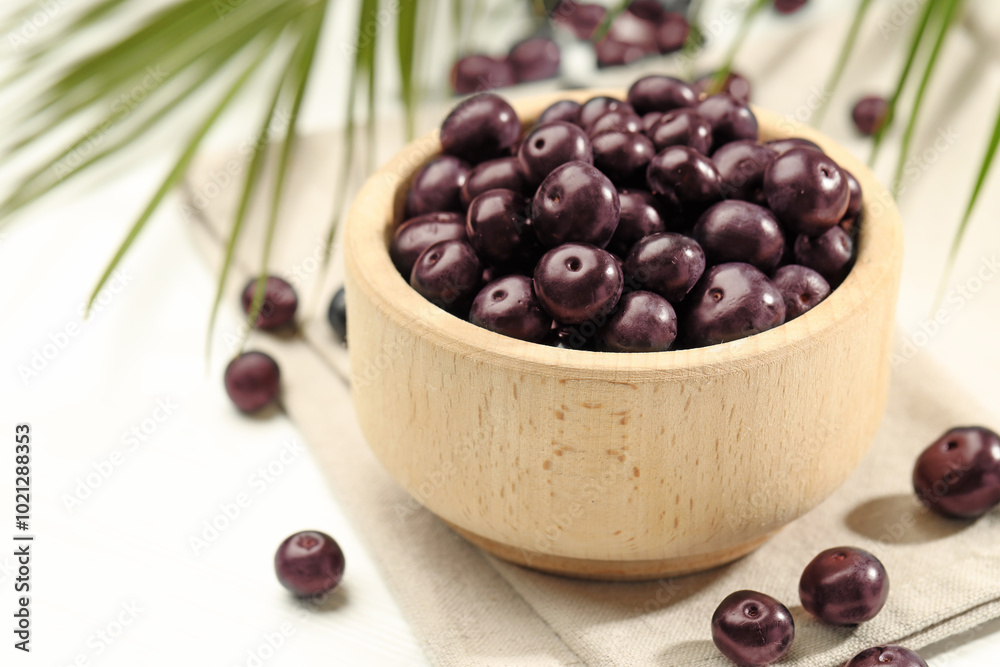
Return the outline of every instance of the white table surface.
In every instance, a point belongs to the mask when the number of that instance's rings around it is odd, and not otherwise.
[[[221,372],[228,348],[221,335],[239,328],[239,312],[233,303],[221,310],[211,367],[206,368],[204,350],[206,323],[216,278],[192,248],[191,235],[173,200],[156,216],[123,265],[122,280],[87,321],[80,307],[111,252],[168,163],[162,148],[97,182],[68,190],[0,232],[1,426],[12,440],[14,423],[30,423],[34,434],[33,487],[32,656],[14,650],[9,629],[0,664],[73,665],[420,665],[426,661],[358,535],[330,494],[294,426],[281,415],[252,420],[235,413],[221,387]],[[1000,279],[986,281],[965,299],[946,305],[948,320],[921,348],[948,366],[963,385],[990,405],[999,406],[997,333],[1000,322]],[[310,527],[334,534],[347,554],[347,576],[342,589],[323,610],[304,613],[275,581],[271,562],[274,548],[287,534]],[[908,226],[950,228],[966,196],[972,172],[981,155],[985,121],[958,116],[959,140],[900,201]],[[993,177],[955,277],[962,285],[999,254],[1000,170]],[[901,327],[912,336],[927,319],[928,291],[939,274],[933,254],[908,256],[900,308]],[[933,649],[931,665],[955,667],[995,664],[1000,648],[1000,623]],[[307,132],[336,125],[342,104],[334,86],[315,88],[304,117]],[[327,34],[319,71],[325,81],[343,81],[347,62],[335,46],[348,36],[351,21],[341,20]],[[0,549],[0,614],[9,619],[14,607],[12,547]],[[817,7],[795,20],[805,25],[843,21],[837,0],[813,0]],[[860,151],[865,145],[849,133],[842,102],[832,110],[828,130]],[[768,79],[758,87],[757,103],[780,108],[781,80]],[[230,146],[247,135],[249,127],[235,123],[211,140],[214,147]],[[24,377],[20,370],[44,350],[51,357],[37,374]],[[205,524],[228,510],[232,517],[216,536],[205,532]],[[872,67],[870,87],[891,80],[892,67]],[[0,498],[12,499],[11,473],[0,473]],[[1000,73],[994,61],[985,75],[994,91]],[[242,493],[250,500],[236,515],[231,505]],[[866,88],[853,80],[846,91]],[[960,45],[948,56],[963,58]],[[769,20],[760,34],[776,27]]]

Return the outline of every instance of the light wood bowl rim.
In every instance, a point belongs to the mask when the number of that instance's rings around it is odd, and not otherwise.
[[[791,322],[749,338],[702,348],[651,353],[614,353],[556,348],[511,338],[471,324],[430,304],[405,281],[392,264],[387,248],[400,206],[400,189],[406,186],[419,167],[441,152],[437,129],[404,147],[366,182],[348,213],[345,246],[348,262],[356,264],[355,278],[398,326],[417,329],[421,338],[465,356],[474,356],[503,365],[517,364],[519,370],[551,374],[555,368],[563,378],[649,379],[693,373],[698,375],[762,365],[822,338],[822,333],[866,306],[871,286],[883,285],[888,274],[894,271],[902,250],[902,228],[898,211],[885,189],[866,165],[823,133],[775,113],[755,106],[762,141],[778,138],[801,137],[818,143],[833,159],[857,178],[864,194],[856,264],[844,282],[820,305]],[[509,100],[524,124],[530,123],[551,103],[564,98],[581,101],[603,94],[625,100],[624,89],[586,89]],[[882,207],[876,217],[876,202]]]

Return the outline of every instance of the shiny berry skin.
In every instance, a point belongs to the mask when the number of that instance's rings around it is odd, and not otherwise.
[[[545,310],[557,321],[564,324],[576,324],[605,315],[614,309],[623,291],[623,275],[616,259],[609,253],[594,246],[580,243],[567,243],[551,250],[540,259],[534,270],[533,283],[536,295]]]
[[[612,97],[604,96],[598,96],[588,100],[580,107],[579,123],[585,130],[589,130],[590,126],[605,114],[614,111],[635,111],[629,103]]]
[[[264,296],[255,325],[256,328],[267,330],[279,329],[292,323],[297,309],[298,302],[296,293],[291,284],[278,276],[268,276],[265,281]],[[241,295],[241,302],[244,312],[249,315],[257,283],[257,278],[249,280]]]
[[[688,146],[671,146],[663,150],[653,157],[647,170],[647,182],[652,192],[663,197],[675,205],[685,214],[694,216],[699,214],[713,204],[722,199],[721,178],[718,171],[710,159]]]
[[[654,111],[665,112],[680,108],[693,107],[697,102],[696,94],[687,83],[674,77],[655,75],[649,75],[641,78],[634,82],[629,89],[627,97],[629,103],[640,116]]]
[[[645,237],[635,244],[623,264],[623,270],[628,278],[630,286],[655,292],[674,304],[682,301],[702,276],[706,267],[706,261],[704,252],[697,242],[684,235],[673,233],[658,233]]]
[[[755,667],[769,665],[781,659],[791,647],[795,633],[794,621],[789,611],[782,603],[768,595],[754,591],[744,590],[732,593],[721,602],[712,617],[712,635],[715,645],[724,656],[741,667]]]
[[[547,176],[538,189],[533,200],[531,217],[533,222],[532,226],[543,247],[550,248],[572,241],[591,244],[603,248],[610,240],[617,226],[620,214],[620,201],[615,187],[607,177],[592,165],[581,162],[570,162],[558,167]]]
[[[411,274],[410,283],[413,288],[428,300],[447,310],[453,311],[462,308],[479,290],[483,267],[473,247],[468,242],[459,240],[440,241],[427,248],[416,261]]]
[[[738,140],[724,145],[712,154],[712,160],[721,175],[723,195],[728,199],[738,199],[762,205],[767,205],[763,190],[764,176],[768,167],[776,158],[776,153],[768,147],[751,140]]]
[[[913,486],[920,500],[929,508],[945,516],[970,519],[981,516],[1000,503],[1000,436],[991,430],[981,427],[962,427],[951,429],[924,450],[918,458],[913,471]]]
[[[682,50],[690,34],[690,26],[685,16],[675,12],[665,12],[656,29],[656,40],[658,49],[661,54],[667,54]]]
[[[683,334],[688,345],[692,347],[700,347],[728,342],[754,335],[781,325],[785,320],[785,305],[781,293],[760,270],[746,263],[726,263],[710,268],[691,292],[685,302],[686,312],[682,317]]]
[[[692,109],[684,108],[663,113],[659,119],[650,129],[647,133],[657,150],[660,151],[670,146],[681,145],[688,146],[700,153],[707,155],[712,147],[712,129],[710,123]]]
[[[241,354],[233,359],[227,366],[224,373],[224,383],[227,394],[238,409],[247,414],[259,411],[274,401],[278,394],[280,385],[280,373],[277,363],[266,353],[255,351],[249,351]]]
[[[889,103],[885,98],[875,95],[862,97],[854,106],[852,112],[852,119],[857,129],[864,135],[870,136],[878,133],[885,125],[889,116]]]
[[[656,352],[669,350],[677,336],[677,318],[672,305],[660,295],[646,291],[632,291],[622,297],[615,312],[599,330],[598,336],[604,350],[615,352]]]
[[[467,240],[465,217],[461,213],[451,212],[425,214],[405,221],[396,229],[389,249],[390,257],[397,270],[408,280],[417,259],[424,250],[435,243],[447,240]]]
[[[746,262],[766,273],[771,273],[777,268],[785,249],[784,235],[778,221],[768,209],[749,202],[737,200],[726,200],[714,205],[700,217],[691,234],[705,252],[708,263],[712,265],[730,262]]]
[[[774,0],[774,6],[776,11],[783,14],[791,14],[796,12],[803,8],[807,4],[808,0]]]
[[[406,201],[406,214],[408,218],[434,212],[451,211],[461,211],[463,207],[460,196],[461,190],[466,182],[471,167],[463,161],[451,156],[441,156],[430,161],[416,173],[408,191]]]
[[[507,60],[512,68],[518,82],[527,82],[543,80],[557,76],[559,72],[561,59],[559,46],[553,40],[542,37],[534,37],[515,44],[510,50]]]
[[[822,551],[807,565],[800,579],[799,588],[800,599],[804,609],[820,620],[833,625],[853,625],[870,620],[878,614],[887,600],[889,591],[889,580],[885,568],[875,556],[864,550],[852,547],[838,547]]]
[[[850,270],[854,257],[854,243],[849,234],[839,226],[835,226],[820,236],[816,237],[801,235],[796,238],[794,243],[793,256],[796,263],[810,268],[821,274],[833,288],[842,282]]]
[[[726,77],[718,91],[719,92],[729,94],[739,102],[745,105],[749,104],[752,92],[752,87],[748,79],[736,72],[731,71]],[[711,73],[700,78],[691,85],[693,89],[700,99],[707,97],[709,89],[713,87],[715,81],[716,73]]]
[[[499,278],[491,282],[482,289],[472,303],[469,319],[473,324],[510,337],[538,343],[548,336],[552,328],[553,320],[542,308],[534,292],[531,277],[515,274]]]
[[[665,213],[653,195],[645,190],[621,189],[619,193],[620,205],[620,216],[618,225],[612,238],[607,247],[608,251],[625,258],[634,245],[644,237],[666,231]]]
[[[928,667],[927,663],[916,653],[906,648],[899,646],[888,645],[865,649],[856,655],[843,666],[846,667]]]
[[[699,114],[708,121],[712,128],[714,150],[729,142],[743,139],[758,140],[758,124],[756,118],[748,106],[726,92],[709,96],[699,103],[696,109]]]
[[[593,151],[594,166],[606,175],[616,186],[643,185],[648,164],[656,153],[652,141],[643,133],[610,130],[593,136],[591,140]]]
[[[287,537],[277,549],[274,560],[275,572],[280,583],[297,596],[305,598],[320,596],[334,589],[342,580],[345,567],[345,560],[343,552],[335,540],[327,534],[317,531],[303,531]]]
[[[330,302],[327,313],[328,321],[331,327],[340,341],[346,343],[347,335],[347,324],[346,293],[345,289],[342,285],[335,293]]]
[[[591,138],[601,133],[609,131],[636,132],[642,131],[642,120],[634,111],[628,110],[618,110],[609,112],[601,116],[590,125],[588,129],[588,134]]]
[[[793,264],[789,264],[779,268],[772,278],[772,282],[776,286],[783,296],[786,308],[786,322],[793,320],[813,308],[825,299],[831,293],[831,288],[828,282],[817,272],[804,266]]]
[[[648,135],[652,128],[657,124],[664,114],[664,112],[652,111],[642,115],[643,131]]]
[[[808,148],[822,153],[824,152],[820,146],[810,140],[799,137],[791,137],[787,138],[771,140],[764,143],[764,145],[774,151],[776,155],[780,156],[795,148]]]
[[[863,204],[863,193],[860,184],[854,176],[848,171],[842,168],[841,170],[847,180],[849,192],[849,204],[842,220],[854,220],[860,214]]]
[[[510,265],[530,260],[532,256],[538,256],[534,251],[537,243],[527,217],[529,206],[528,200],[520,194],[508,189],[493,189],[485,192],[476,197],[469,206],[466,221],[466,231],[469,241],[481,259],[489,263],[499,265]]]
[[[463,207],[467,208],[473,199],[487,190],[502,188],[521,193],[525,188],[525,180],[518,160],[514,157],[506,157],[480,163],[471,169],[461,190],[460,197]]]
[[[581,106],[578,102],[571,100],[559,100],[545,109],[539,117],[537,121],[537,125],[543,124],[555,121],[561,121],[578,124]]]
[[[510,104],[495,94],[485,93],[467,99],[459,104],[450,112],[441,125],[440,138],[443,153],[453,155],[470,163],[474,164],[498,157],[509,156],[511,148],[516,144],[521,132],[521,125],[516,113]]]
[[[794,148],[779,156],[766,171],[764,181],[764,192],[769,206],[787,230],[800,234],[819,236],[838,223],[846,212],[850,196],[847,180],[837,164],[826,155],[807,148]]]
[[[537,126],[527,135],[518,148],[517,158],[528,187],[536,188],[554,169],[566,163],[575,161],[593,164],[593,154],[591,141],[583,130],[576,125],[563,121],[555,121]]]
[[[480,54],[474,54],[459,59],[452,68],[451,75],[451,81],[455,92],[461,95],[475,93],[513,85],[517,83],[517,78],[513,69],[506,59],[500,59]]]

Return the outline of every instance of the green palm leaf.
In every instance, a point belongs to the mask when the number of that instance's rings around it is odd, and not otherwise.
[[[871,0],[860,0],[857,10],[839,53],[835,67],[823,89],[828,93],[823,98],[813,118],[813,125],[817,126],[821,124],[829,104],[829,101],[838,87],[850,55],[853,51],[856,40],[871,4]]]
[[[912,143],[915,127],[926,91],[939,57],[943,45],[951,27],[952,21],[962,0],[947,0],[939,31],[926,65],[925,70],[919,84],[909,119],[902,138],[902,144],[892,184],[895,191],[899,186]]]
[[[1000,108],[997,109],[996,118],[991,137],[987,145],[987,149],[963,215],[949,251],[945,269],[935,301],[935,308],[941,303],[950,277],[954,269],[955,263],[970,220],[974,211],[983,186],[989,174],[1000,143]]]

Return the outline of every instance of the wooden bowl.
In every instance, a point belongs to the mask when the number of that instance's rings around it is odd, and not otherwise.
[[[559,349],[512,339],[472,325],[433,306],[410,288],[391,263],[387,249],[410,177],[440,149],[436,131],[406,147],[365,184],[348,216],[345,246],[350,350],[354,403],[366,439],[391,476],[415,498],[470,541],[503,559],[548,572],[598,579],[643,579],[691,573],[727,563],[753,550],[783,526],[815,507],[847,478],[865,455],[884,411],[889,383],[891,342],[902,254],[901,224],[894,204],[866,166],[822,134],[757,108],[762,140],[791,136],[811,138],[859,179],[865,195],[857,263],[845,282],[821,305],[790,323],[747,339],[699,349],[643,354],[621,354]],[[608,94],[623,98],[622,91],[588,91],[536,97],[513,104],[524,122],[530,122],[554,100]]]

